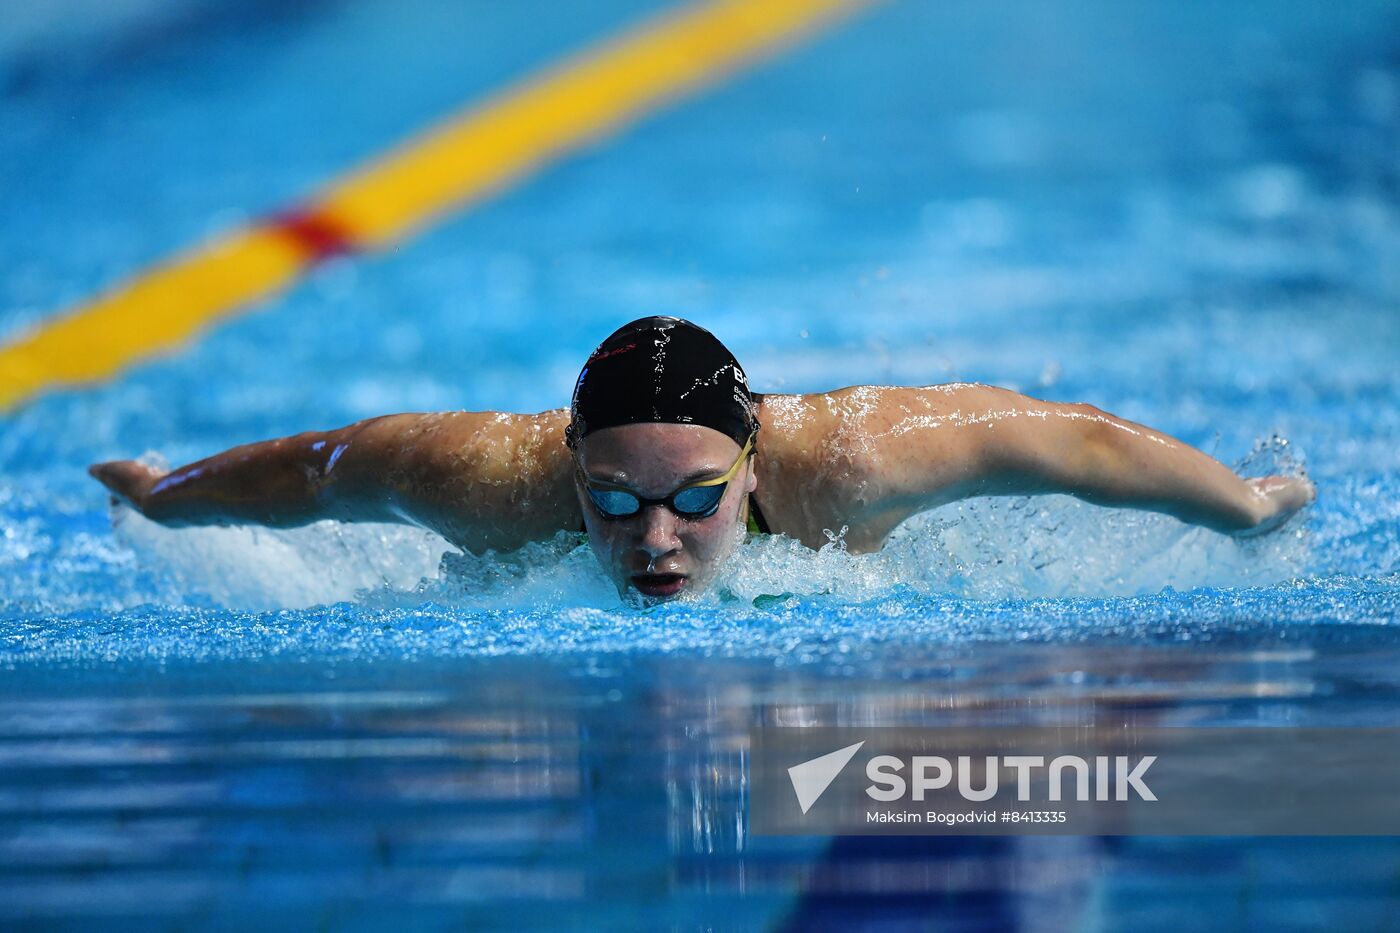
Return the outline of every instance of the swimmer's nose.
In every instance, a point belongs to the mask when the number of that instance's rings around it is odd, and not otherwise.
[[[640,547],[649,557],[658,558],[679,548],[679,541],[676,535],[676,518],[666,507],[654,504],[644,509],[641,519],[643,526],[643,534]]]

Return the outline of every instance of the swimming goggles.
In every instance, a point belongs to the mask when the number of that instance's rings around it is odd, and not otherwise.
[[[577,474],[595,508],[604,519],[613,520],[629,518],[638,514],[646,506],[663,505],[681,518],[693,520],[707,518],[716,512],[730,482],[753,447],[754,439],[751,435],[734,463],[723,475],[716,478],[687,484],[663,498],[644,498],[621,486],[592,479],[586,476],[575,452],[574,457]]]

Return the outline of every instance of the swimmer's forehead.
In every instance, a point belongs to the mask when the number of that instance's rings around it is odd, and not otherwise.
[[[711,428],[695,425],[658,423],[618,426],[600,430],[586,437],[580,445],[580,459],[588,475],[594,479],[636,485],[645,483],[668,487],[721,475],[730,468],[741,449],[731,438]]]

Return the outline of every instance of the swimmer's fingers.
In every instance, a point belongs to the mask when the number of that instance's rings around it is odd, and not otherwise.
[[[1267,500],[1275,505],[1276,509],[1291,514],[1314,501],[1316,494],[1315,486],[1304,477],[1288,476],[1270,476],[1245,480],[1253,489]]]
[[[139,510],[143,509],[146,499],[153,484],[164,474],[159,470],[131,460],[102,462],[90,466],[88,472],[114,494],[118,498],[130,504]]]
[[[1302,508],[1314,501],[1316,494],[1315,486],[1303,477],[1270,476],[1245,480],[1258,497],[1259,521],[1255,526],[1238,533],[1237,536],[1251,536],[1266,533],[1276,528]]]

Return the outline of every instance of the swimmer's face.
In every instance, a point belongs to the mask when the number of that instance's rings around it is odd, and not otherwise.
[[[757,487],[751,456],[736,472],[713,515],[696,519],[683,518],[664,505],[647,505],[633,516],[611,520],[603,518],[578,479],[576,489],[593,551],[622,594],[637,593],[656,601],[706,589],[741,540],[747,495]],[[588,478],[620,486],[644,498],[665,498],[686,483],[723,476],[739,455],[742,448],[726,435],[709,428],[691,424],[630,424],[601,430],[587,436],[579,445],[579,459]]]

